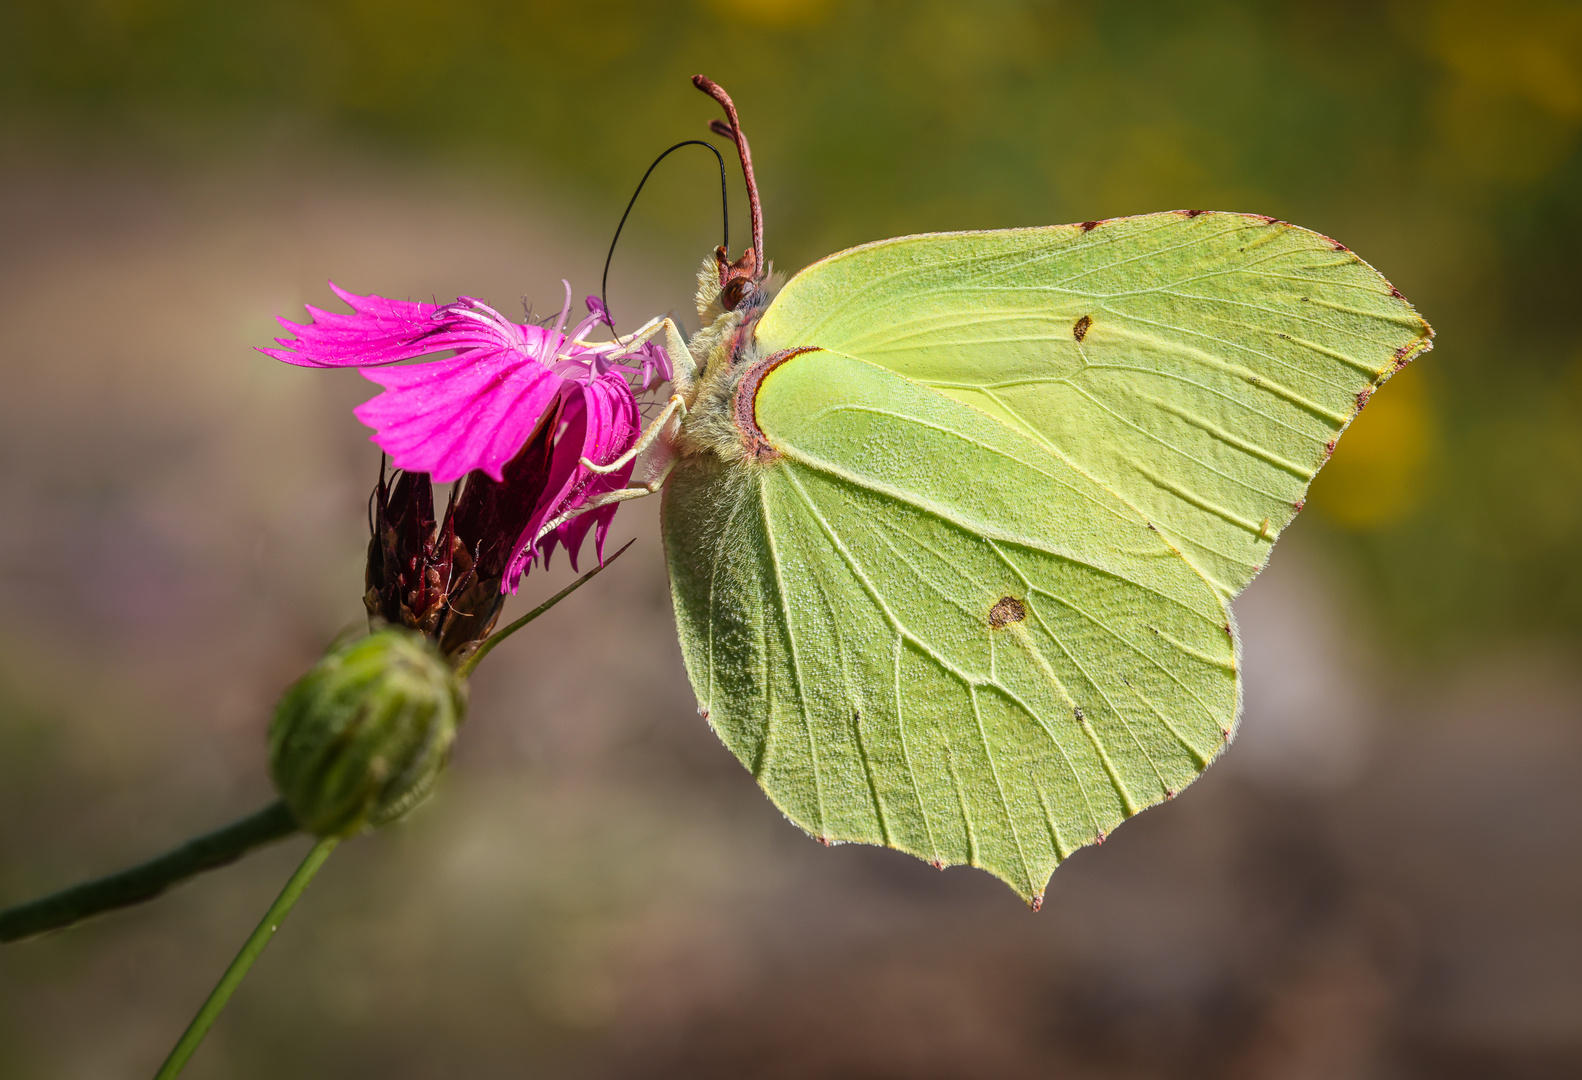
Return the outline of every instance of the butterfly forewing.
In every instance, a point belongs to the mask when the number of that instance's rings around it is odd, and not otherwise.
[[[1372,391],[1431,341],[1429,327],[1383,278],[1344,247],[1318,234],[1255,215],[1165,213],[1081,225],[906,237],[859,247],[825,259],[794,277],[764,314],[756,333],[763,351],[811,345],[869,361],[979,409],[1115,492],[1175,543],[1227,598],[1241,590],[1266,560],[1268,548],[1299,507],[1309,483]]]

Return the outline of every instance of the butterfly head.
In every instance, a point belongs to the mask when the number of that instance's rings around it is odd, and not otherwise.
[[[749,147],[731,97],[714,82],[701,74],[692,79],[696,87],[717,101],[727,118],[710,122],[712,133],[732,140],[738,152],[748,198],[753,241],[734,262],[723,244],[706,256],[699,271],[696,304],[702,328],[687,341],[698,378],[689,391],[688,410],[676,446],[683,456],[711,451],[731,461],[743,458],[743,437],[734,420],[735,391],[745,372],[760,358],[754,337],[757,322],[769,305],[779,284],[764,257],[762,216]]]
[[[761,292],[764,275],[759,263],[758,251],[754,248],[747,248],[738,260],[731,263],[727,249],[721,245],[713,252],[719,280],[719,306],[726,311],[738,311],[750,306]]]

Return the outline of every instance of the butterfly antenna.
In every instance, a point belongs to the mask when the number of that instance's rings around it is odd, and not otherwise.
[[[747,140],[741,129],[737,111],[731,98],[725,90],[706,76],[699,74],[691,79],[697,88],[711,97],[724,108],[729,124],[716,120],[711,122],[710,127],[714,133],[732,139],[737,148],[749,201],[752,232],[752,246],[756,267],[760,272],[764,266],[762,213]]]
[[[657,166],[672,152],[689,145],[699,145],[713,153],[719,163],[722,201],[723,235],[722,246],[728,248],[729,232],[729,219],[726,172],[722,155],[714,145],[704,140],[691,139],[676,144],[659,155],[644,174],[618,224],[608,252],[601,282],[600,302],[604,309],[606,322],[614,332],[613,319],[610,315],[606,296],[608,274],[614,251],[624,225],[647,180]]]

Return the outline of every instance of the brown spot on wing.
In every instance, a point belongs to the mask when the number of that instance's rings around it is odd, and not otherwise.
[[[1085,233],[1096,228],[1101,222],[1097,220],[1089,220],[1081,223],[1081,227]]]
[[[1073,337],[1079,343],[1083,341],[1088,330],[1092,324],[1092,320],[1090,316],[1085,314],[1078,319],[1073,327]]]
[[[1012,623],[1024,621],[1026,617],[1026,607],[1020,600],[1010,596],[1003,596],[994,604],[989,613],[988,620],[991,628],[1000,629]]]

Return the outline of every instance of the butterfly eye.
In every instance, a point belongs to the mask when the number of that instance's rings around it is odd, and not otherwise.
[[[756,283],[746,277],[733,277],[725,286],[721,294],[721,306],[729,312],[741,308],[752,296],[757,290]]]

